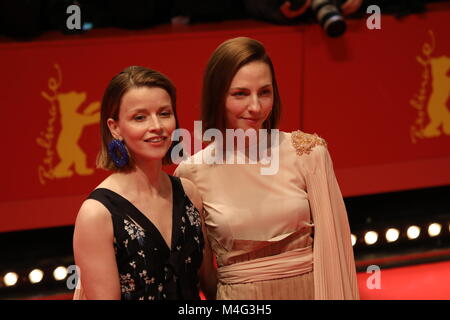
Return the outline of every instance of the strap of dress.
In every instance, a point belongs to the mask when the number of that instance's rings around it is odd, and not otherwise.
[[[113,192],[107,189],[103,188],[100,188],[93,190],[90,194],[87,199],[93,199],[98,201],[104,205],[108,210],[110,213],[121,217],[124,218],[127,216],[124,211],[123,208],[119,207],[118,199],[116,194]]]
[[[149,221],[145,217],[134,210],[130,209],[130,204],[127,200],[116,193],[108,189],[102,188],[97,188],[89,195],[88,199],[94,199],[100,202],[109,210],[111,214],[118,216],[124,219],[130,218],[138,224],[145,229],[149,229],[148,228]]]

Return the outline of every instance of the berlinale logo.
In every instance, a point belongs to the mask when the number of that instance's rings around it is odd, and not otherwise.
[[[417,117],[414,124],[411,127],[411,139],[413,143],[417,143],[417,139],[434,138],[444,135],[450,135],[450,112],[447,106],[449,101],[450,87],[450,77],[448,73],[450,70],[450,57],[444,55],[440,56],[432,56],[435,49],[435,37],[433,31],[429,29],[430,42],[423,43],[422,50],[422,54],[416,57],[417,62],[423,67],[421,86],[419,92],[410,100],[410,104],[417,112]]]
[[[51,77],[48,82],[48,86],[49,92],[45,91],[41,92],[42,97],[49,102],[49,116],[46,129],[42,131],[35,142],[46,150],[45,157],[38,169],[38,176],[41,184],[45,184],[47,180],[51,180],[57,178],[66,178],[71,177],[75,173],[82,176],[94,174],[94,169],[88,167],[86,163],[87,157],[83,149],[79,146],[78,141],[82,133],[85,126],[93,124],[99,123],[100,119],[100,102],[96,101],[92,102],[80,111],[79,111],[87,97],[86,92],[79,92],[73,91],[65,92],[61,92],[60,89],[62,82],[62,72],[59,65],[55,64],[55,68],[57,72],[57,78]],[[55,160],[60,160],[56,163],[55,164]]]

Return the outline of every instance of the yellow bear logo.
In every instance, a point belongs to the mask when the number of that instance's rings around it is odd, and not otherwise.
[[[49,88],[52,92],[50,95],[43,91],[42,96],[51,103],[49,111],[50,116],[47,127],[45,132],[41,132],[40,137],[37,138],[37,143],[46,149],[46,156],[38,169],[38,175],[41,183],[44,184],[46,179],[65,178],[71,177],[75,173],[79,175],[89,175],[94,173],[94,169],[87,166],[87,156],[78,143],[84,128],[89,125],[99,123],[100,117],[100,103],[97,101],[90,103],[81,113],[79,110],[86,100],[86,93],[73,91],[63,93],[57,92],[61,85],[62,74],[58,64],[54,66],[58,72],[59,79],[49,78]],[[61,127],[60,133],[56,136],[54,125],[58,119],[58,114]],[[55,153],[59,156],[59,162],[53,166],[53,157]]]
[[[95,171],[87,167],[86,162],[86,155],[78,144],[79,139],[85,126],[92,124],[99,123],[100,119],[100,115],[98,111],[100,106],[100,102],[92,102],[82,113],[78,113],[78,109],[86,99],[86,95],[84,92],[78,93],[73,91],[68,93],[60,93],[57,96],[61,118],[61,130],[56,145],[56,150],[60,160],[53,170],[53,174],[55,178],[71,177],[73,174],[72,165],[77,174],[82,175],[90,175]]]
[[[450,135],[450,113],[447,107],[447,103],[450,92],[450,78],[447,74],[450,69],[450,58],[446,56],[442,56],[438,58],[433,58],[428,61],[431,66],[432,82],[432,89],[427,106],[427,114],[430,121],[422,131],[424,137],[437,137],[441,135],[441,129],[445,134]]]
[[[446,56],[432,57],[432,54],[435,48],[435,41],[433,32],[429,29],[429,34],[431,38],[431,43],[425,43],[422,47],[422,55],[416,57],[419,64],[423,67],[421,87],[418,94],[414,95],[410,102],[411,106],[417,110],[418,116],[411,128],[411,138],[413,143],[416,143],[417,138],[433,138],[442,136],[443,134],[450,135],[450,112],[447,106],[450,94],[450,78],[449,74],[450,68],[450,58]]]

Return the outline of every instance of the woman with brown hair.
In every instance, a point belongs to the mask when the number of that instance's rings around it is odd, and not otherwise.
[[[231,130],[245,132],[249,144],[245,150],[235,151],[236,139],[227,139],[232,145],[223,146],[217,138],[203,150],[182,162],[178,167],[175,174],[189,179],[196,185],[202,197],[208,239],[216,258],[218,283],[217,290],[217,299],[359,299],[354,259],[346,210],[333,170],[333,165],[324,140],[318,136],[297,131],[289,133],[276,130],[280,116],[281,104],[273,64],[261,42],[248,38],[241,37],[225,41],[215,50],[209,60],[204,77],[202,103],[202,117],[204,131],[216,127],[225,137]],[[205,163],[197,160],[222,151],[227,155],[240,156],[248,160],[258,158],[257,163]],[[265,176],[260,169],[271,159],[280,159],[275,174]],[[252,145],[267,146],[268,158],[261,154],[250,156]],[[251,132],[256,134],[256,141],[249,138]],[[268,136],[271,143],[265,143]]]
[[[74,299],[199,299],[197,272],[201,266],[204,249],[208,251],[208,245],[204,246],[201,217],[199,213],[202,209],[201,199],[194,185],[190,181],[167,175],[162,169],[163,161],[170,164],[170,154],[172,147],[171,134],[178,126],[175,88],[169,79],[159,72],[141,67],[134,66],[125,69],[111,80],[103,97],[100,122],[102,141],[102,148],[97,161],[99,167],[114,172],[95,188],[80,208],[75,225],[73,245],[76,264],[79,268],[82,285],[75,292]]]

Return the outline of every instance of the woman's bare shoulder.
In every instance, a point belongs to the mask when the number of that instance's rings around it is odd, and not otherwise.
[[[110,220],[110,214],[107,208],[100,202],[94,199],[88,199],[83,202],[78,212],[77,219],[77,223],[93,223],[95,224],[100,223],[104,223]]]

